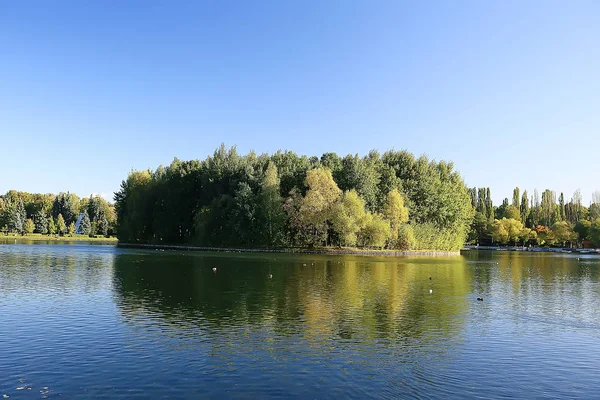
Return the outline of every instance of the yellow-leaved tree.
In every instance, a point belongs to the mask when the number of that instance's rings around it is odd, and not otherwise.
[[[397,189],[394,189],[388,193],[386,202],[383,209],[383,216],[389,221],[391,229],[390,237],[393,242],[398,241],[398,234],[400,226],[408,221],[409,217],[408,209],[405,206],[403,197]]]
[[[341,244],[348,246],[354,246],[357,241],[357,235],[360,230],[364,228],[366,217],[365,206],[365,202],[358,194],[355,190],[351,190],[344,193],[342,198],[334,207],[332,221],[334,229],[339,235]]]
[[[315,245],[327,243],[327,223],[333,219],[333,215],[336,203],[340,197],[342,192],[338,187],[333,178],[330,170],[321,168],[317,168],[307,172],[306,183],[308,190],[301,203],[299,211],[299,215],[300,221],[312,232],[310,245]]]

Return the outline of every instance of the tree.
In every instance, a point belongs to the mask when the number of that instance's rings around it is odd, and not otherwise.
[[[30,234],[34,232],[35,227],[34,223],[32,219],[27,219],[24,224],[23,229],[25,234]]]
[[[71,235],[75,234],[75,223],[73,222],[71,222],[68,227],[68,232],[69,236],[73,236]]]
[[[597,248],[600,247],[600,218],[597,218],[591,223],[589,237],[591,242],[593,246]]]
[[[510,205],[505,208],[504,212],[504,216],[508,219],[512,219],[520,221],[521,219],[521,214],[519,208],[512,205]]]
[[[22,234],[24,233],[24,225],[27,218],[23,203],[21,199],[19,199],[10,203],[7,209],[8,213],[7,220],[7,224],[10,231]]]
[[[53,217],[49,215],[48,220],[48,233],[51,234],[55,234],[57,230],[55,222]]]
[[[63,214],[58,214],[56,225],[56,228],[59,234],[62,235],[66,233],[67,231],[67,227],[64,219],[62,215]]]
[[[521,239],[522,239],[525,234],[529,235],[529,232],[524,230],[524,226],[519,220],[511,218],[503,218],[500,220],[495,220],[492,226],[491,233],[493,239],[496,242],[504,244],[511,242],[515,244]]]
[[[366,247],[376,247],[380,248],[384,247],[387,241],[390,237],[390,231],[391,231],[389,222],[384,219],[381,215],[377,214],[367,213],[366,215],[364,227],[361,233],[362,244]]]
[[[565,246],[567,242],[572,242],[570,241],[576,240],[576,236],[570,226],[566,221],[559,221],[552,225],[552,232],[554,233],[554,237],[557,242]]]
[[[64,221],[69,224],[75,220],[76,212],[75,203],[79,204],[79,200],[77,196],[73,194],[66,192],[68,193],[61,193],[58,195],[56,197],[53,204],[53,216],[57,219],[59,214],[63,216]]]
[[[409,216],[408,209],[404,205],[404,201],[401,195],[397,189],[395,189],[388,193],[386,202],[383,211],[383,216],[389,221],[391,229],[391,239],[394,241],[398,239],[398,231],[401,225],[409,221]]]
[[[46,212],[43,210],[39,210],[34,216],[35,231],[38,233],[43,234],[47,234],[48,232],[48,218]]]
[[[521,219],[522,223],[525,224],[528,218],[530,212],[529,207],[529,200],[527,191],[525,190],[523,193],[521,201],[520,209]]]
[[[582,221],[578,221],[573,230],[577,233],[578,237],[581,241],[590,239],[590,231],[592,223],[590,221],[584,220],[580,220]]]
[[[108,236],[109,224],[106,218],[106,217],[103,216],[101,220],[97,221],[97,232],[101,234],[103,236]]]
[[[334,181],[330,171],[326,169],[318,168],[307,172],[306,185],[309,189],[302,201],[300,208],[300,218],[304,225],[310,226],[313,233],[313,237],[310,244],[319,244],[327,241],[327,223],[332,220],[334,205],[341,195],[341,191]]]
[[[358,239],[358,234],[360,230],[364,228],[366,215],[365,208],[365,203],[355,190],[351,190],[344,193],[343,198],[335,204],[332,218],[332,222],[334,230],[339,236],[341,244],[348,246],[354,246]]]
[[[519,187],[515,187],[515,188],[513,191],[512,203],[511,205],[516,208],[519,209],[520,203],[520,191]]]
[[[277,168],[273,162],[269,162],[262,183],[258,199],[259,205],[259,225],[261,228],[261,242],[269,247],[283,244],[284,239],[282,234],[285,222],[285,213],[282,206],[283,201],[280,195],[280,185]]]
[[[406,224],[399,227],[398,233],[398,238],[396,244],[396,248],[403,250],[411,250],[417,247],[417,242],[415,236],[414,231],[411,225]]]
[[[91,222],[88,214],[86,209],[86,211],[84,211],[84,214],[80,223],[79,229],[79,233],[83,234],[84,235],[89,235],[91,232]]]

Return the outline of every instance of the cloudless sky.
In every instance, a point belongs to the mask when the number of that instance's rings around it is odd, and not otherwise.
[[[282,148],[313,156],[332,150],[341,155],[393,148],[453,161],[469,186],[490,186],[495,202],[510,196],[515,185],[533,192],[533,188],[563,191],[568,199],[578,187],[588,203],[593,191],[600,189],[600,2],[596,1],[332,1],[71,1],[21,1],[0,3],[0,193],[12,189],[34,192],[72,191],[82,196],[102,192],[109,200],[129,171],[167,165],[174,159],[203,159],[222,143],[238,146],[239,151],[273,152]]]

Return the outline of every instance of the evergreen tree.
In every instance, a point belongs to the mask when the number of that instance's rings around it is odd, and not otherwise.
[[[91,231],[91,222],[88,214],[86,209],[86,211],[84,211],[84,214],[80,223],[79,229],[79,233],[86,235],[89,235]]]
[[[34,216],[35,231],[38,233],[43,234],[47,234],[48,232],[48,218],[45,211],[43,210],[39,210]]]
[[[75,235],[75,223],[73,222],[71,222],[68,227],[68,232],[69,236],[73,236],[74,233]]]
[[[56,226],[57,232],[61,235],[65,234],[67,231],[67,227],[64,219],[62,215],[63,214],[59,214],[57,218]]]
[[[51,234],[55,234],[57,231],[55,222],[53,217],[49,215],[48,220],[48,233]]]
[[[35,227],[34,223],[32,219],[27,219],[24,224],[23,229],[25,234],[30,234],[34,232]]]

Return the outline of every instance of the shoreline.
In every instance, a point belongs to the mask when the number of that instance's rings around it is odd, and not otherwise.
[[[206,247],[196,246],[174,245],[162,245],[127,243],[118,242],[116,247],[126,248],[173,250],[196,251],[214,252],[249,253],[272,253],[295,254],[337,255],[377,256],[390,257],[427,256],[445,257],[446,256],[460,256],[460,251],[406,251],[384,250],[372,250],[329,249],[274,249],[252,248],[254,249],[240,248]]]
[[[22,236],[20,235],[8,235],[0,234],[0,244],[39,243],[76,243],[103,244],[116,245],[118,241],[115,236],[111,238],[101,237],[91,238],[87,235],[65,236],[52,236],[36,234]]]
[[[588,248],[553,248],[533,247],[529,248],[520,246],[478,246],[466,245],[460,251],[504,251],[515,252],[538,253],[566,253],[589,254],[600,254],[600,249]]]

